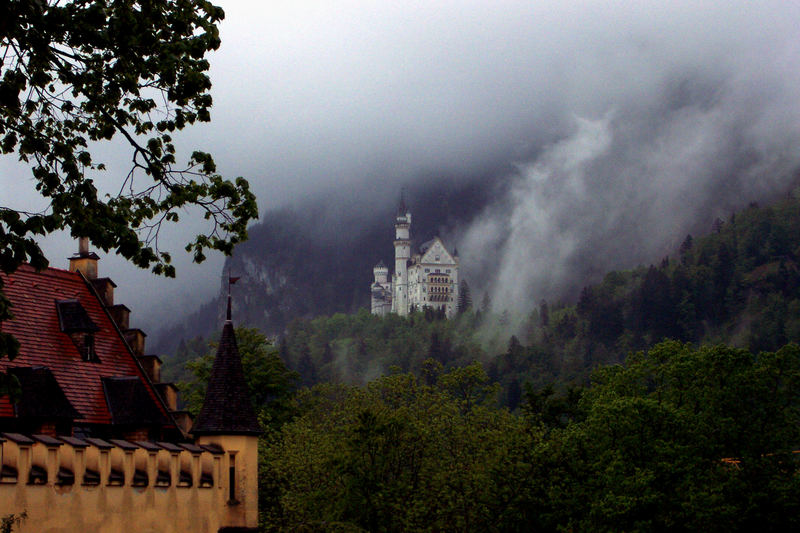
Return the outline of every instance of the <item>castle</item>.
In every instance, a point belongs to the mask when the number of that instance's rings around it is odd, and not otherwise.
[[[411,214],[401,196],[395,221],[395,272],[389,281],[389,268],[381,261],[374,268],[374,281],[371,286],[371,313],[383,316],[391,311],[401,316],[406,316],[415,309],[429,308],[442,312],[450,319],[456,314],[459,289],[458,269],[459,263],[457,251],[449,252],[438,236],[420,246],[418,252],[413,255],[410,234]]]
[[[177,410],[177,390],[174,384],[160,382],[160,357],[145,352],[145,332],[129,326],[129,308],[114,301],[114,281],[97,276],[98,256],[89,251],[87,239],[81,239],[78,254],[70,258],[69,270],[48,268],[38,271],[26,264],[10,274],[0,273],[5,294],[11,302],[14,317],[0,323],[0,329],[21,343],[16,358],[0,357],[0,372],[13,377],[18,391],[0,395],[0,517],[27,515],[14,531],[58,533],[85,531],[108,533],[250,532],[258,529],[258,438],[260,427],[248,394],[229,308],[200,413],[194,423],[186,412]]]

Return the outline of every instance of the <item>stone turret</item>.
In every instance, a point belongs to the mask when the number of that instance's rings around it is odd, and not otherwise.
[[[389,270],[382,260],[373,268],[374,277],[374,281],[371,287],[371,313],[383,316],[390,312],[392,304],[392,289],[389,280]]]

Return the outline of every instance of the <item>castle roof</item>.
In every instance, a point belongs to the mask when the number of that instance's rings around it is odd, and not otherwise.
[[[408,211],[406,206],[405,199],[405,194],[404,190],[401,190],[401,192],[400,199],[398,204],[397,215],[398,217],[403,216],[405,216]]]
[[[259,435],[261,431],[256,414],[251,402],[241,362],[232,321],[228,319],[224,324],[218,348],[209,379],[204,402],[191,431],[195,436],[217,434],[235,435]]]
[[[424,243],[420,246],[420,255],[418,259],[418,263],[433,263],[454,264],[455,260],[454,256],[450,254],[442,241],[439,237],[434,237],[434,238]]]
[[[382,261],[384,260],[380,260],[375,266],[374,268],[379,268],[386,269],[388,268],[384,262]]]
[[[139,410],[146,411],[163,427],[175,428],[166,407],[109,314],[91,283],[80,273],[49,267],[39,272],[29,265],[22,265],[14,274],[1,274],[5,294],[13,305],[14,318],[2,322],[2,332],[12,334],[20,343],[19,355],[13,360],[0,357],[0,372],[8,371],[18,377],[22,389],[16,405],[8,395],[0,396],[0,419],[27,417],[73,420],[83,424],[113,425],[117,422],[111,410],[104,383],[111,378],[124,378],[136,383]],[[80,334],[93,335],[96,358],[87,359],[71,336]]]
[[[426,241],[419,246],[419,252],[423,254],[433,245],[436,240],[436,238]]]

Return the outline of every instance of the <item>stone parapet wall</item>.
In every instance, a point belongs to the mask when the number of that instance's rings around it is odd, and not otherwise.
[[[228,482],[229,455],[218,445],[96,439],[3,433],[0,437],[0,517],[25,512],[28,516],[15,531],[52,533],[89,531],[105,533],[126,532],[180,532],[215,533],[226,524],[225,515],[231,513]]]

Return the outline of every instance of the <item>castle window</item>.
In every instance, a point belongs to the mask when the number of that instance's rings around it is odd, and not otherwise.
[[[235,505],[239,503],[236,497],[236,466],[235,453],[229,453],[229,498],[228,505]]]

